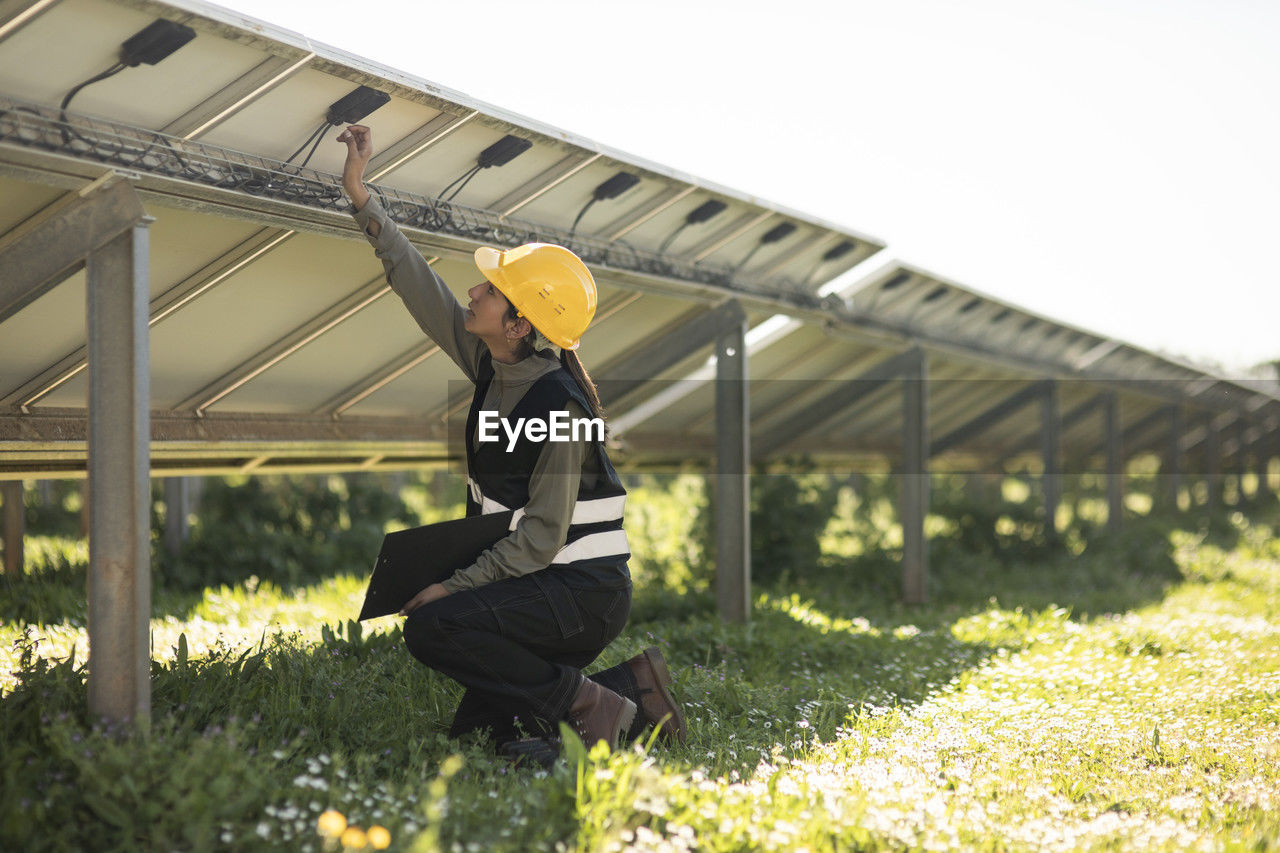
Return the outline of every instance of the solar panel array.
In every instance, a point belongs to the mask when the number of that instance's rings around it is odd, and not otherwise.
[[[1280,424],[1280,396],[1274,384],[1244,383],[1025,311],[908,265],[887,263],[846,295],[826,293],[833,282],[884,247],[869,236],[625,154],[212,5],[184,0],[11,0],[0,7],[0,247],[38,225],[88,184],[115,171],[133,181],[151,216],[150,322],[155,473],[400,468],[457,455],[446,439],[468,396],[457,371],[425,338],[383,279],[381,265],[353,226],[338,179],[345,150],[325,118],[344,98],[386,96],[367,118],[379,145],[368,176],[375,193],[458,295],[479,278],[469,256],[474,247],[544,240],[570,245],[591,264],[600,288],[600,309],[580,353],[610,398],[624,465],[709,460],[715,443],[714,390],[705,366],[714,341],[696,336],[731,300],[742,306],[753,329],[750,350],[752,443],[758,459],[803,452],[847,460],[892,458],[901,443],[900,405],[891,385],[867,379],[877,364],[915,346],[928,354],[930,427],[938,464],[960,466],[1034,448],[1041,421],[1033,404],[1038,381],[1057,378],[1068,458],[1098,453],[1097,397],[1117,392],[1126,426],[1158,432],[1158,414],[1173,404],[1201,420],[1243,424],[1250,444]],[[83,471],[86,392],[84,271],[0,316],[0,478],[73,475]],[[121,68],[67,97],[78,85],[115,67],[122,47],[159,19],[190,27],[195,37],[156,64]],[[1009,414],[981,432],[962,428],[1002,401]],[[668,354],[646,366],[636,353]],[[1132,448],[1149,438],[1138,431],[1127,437]]]

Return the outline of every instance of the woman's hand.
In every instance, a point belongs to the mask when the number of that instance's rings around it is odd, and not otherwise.
[[[337,141],[345,143],[347,147],[347,154],[343,169],[343,187],[357,209],[362,209],[368,200],[369,194],[363,183],[364,172],[373,154],[372,136],[369,127],[360,125],[350,125],[337,137]]]
[[[406,616],[419,607],[432,601],[445,597],[450,594],[440,583],[435,583],[422,590],[405,604],[399,612],[399,616]]]

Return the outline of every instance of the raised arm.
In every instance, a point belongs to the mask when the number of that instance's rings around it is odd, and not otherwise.
[[[476,382],[478,361],[485,346],[480,339],[466,330],[464,309],[419,251],[415,249],[363,184],[364,173],[373,153],[372,137],[369,127],[352,124],[337,137],[338,141],[347,144],[347,155],[343,171],[343,187],[352,202],[354,218],[382,261],[388,281],[424,332],[458,365],[469,379]]]

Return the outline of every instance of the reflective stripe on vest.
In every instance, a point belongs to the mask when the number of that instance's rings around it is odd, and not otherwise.
[[[629,553],[629,543],[623,529],[600,532],[583,536],[565,545],[552,559],[551,564],[569,563],[580,560],[625,555]],[[614,521],[622,523],[626,494],[601,498],[576,501],[569,527]],[[484,495],[475,480],[468,476],[467,484],[474,501],[480,504],[481,515],[505,512],[513,509]],[[526,510],[522,507],[514,510],[509,530],[514,531]]]

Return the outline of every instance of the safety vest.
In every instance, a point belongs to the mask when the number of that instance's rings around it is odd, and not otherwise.
[[[522,432],[509,451],[508,435],[500,431],[500,441],[479,443],[476,438],[482,404],[495,374],[488,354],[484,353],[478,365],[476,387],[466,424],[466,447],[468,467],[467,516],[515,510],[510,529],[515,529],[529,500],[529,482],[545,442],[531,440]],[[614,568],[613,574],[627,577],[626,562],[631,553],[622,522],[626,492],[600,441],[592,441],[590,451],[596,454],[599,475],[592,485],[581,478],[565,542],[547,568],[574,569]],[[574,400],[588,413],[592,410],[571,374],[562,367],[540,376],[506,417],[510,423],[520,418],[550,419],[551,412],[564,411],[569,400]]]

